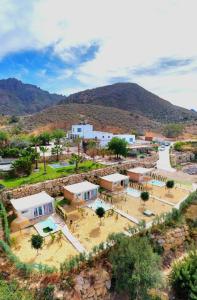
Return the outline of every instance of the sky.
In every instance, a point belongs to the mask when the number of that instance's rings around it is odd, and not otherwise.
[[[65,95],[82,90],[119,82],[134,82],[176,105],[197,110],[197,40],[196,36],[197,20],[197,0],[62,0],[1,0],[0,11],[0,79],[11,77],[17,78],[26,83],[36,84],[43,89]]]

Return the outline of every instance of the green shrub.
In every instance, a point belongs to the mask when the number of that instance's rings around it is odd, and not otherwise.
[[[0,218],[1,216],[3,226],[5,239],[8,244],[10,245],[10,231],[8,222],[7,213],[5,208],[2,202],[0,202]]]
[[[186,258],[184,260],[179,262],[174,265],[170,276],[170,282],[173,290],[175,294],[178,299],[185,300],[185,299],[192,300],[196,300],[197,298],[197,252],[193,252]]]

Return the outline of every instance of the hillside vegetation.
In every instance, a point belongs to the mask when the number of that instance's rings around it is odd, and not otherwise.
[[[110,131],[115,132],[130,132],[133,128],[142,133],[145,130],[159,130],[161,126],[159,123],[142,116],[135,113],[129,112],[115,108],[92,105],[76,104],[67,104],[65,105],[59,105],[46,109],[39,113],[35,114],[31,116],[27,116],[22,118],[21,123],[23,129],[28,131],[32,131],[38,128],[48,127],[48,129],[56,127],[60,127],[69,130],[71,127],[71,125],[85,120],[89,122],[94,125],[97,130]]]

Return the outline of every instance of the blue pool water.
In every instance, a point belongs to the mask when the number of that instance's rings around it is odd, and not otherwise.
[[[97,208],[100,207],[101,207],[106,211],[112,208],[111,207],[111,206],[103,201],[99,199],[97,199],[92,203],[87,206],[95,211],[96,211]]]
[[[152,180],[148,182],[150,183],[148,184],[152,184],[152,185],[160,187],[164,187],[165,186],[165,182],[164,182],[157,180]]]
[[[127,192],[128,195],[135,197],[140,197],[140,193],[141,195],[140,191],[137,190],[132,188],[127,188],[126,192]]]
[[[55,169],[69,166],[71,165],[67,162],[61,162],[63,163],[49,164],[49,166]]]
[[[52,220],[53,219],[50,218],[46,219],[46,220],[39,223],[39,226],[42,231],[43,229],[48,227],[52,229],[53,231],[56,230],[57,226]]]

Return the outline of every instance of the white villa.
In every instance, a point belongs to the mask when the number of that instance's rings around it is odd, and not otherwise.
[[[104,147],[108,144],[108,143],[113,137],[117,137],[125,140],[129,143],[127,144],[134,144],[135,142],[135,135],[125,134],[115,134],[107,132],[97,131],[93,130],[93,125],[89,124],[80,124],[76,125],[72,125],[72,127],[70,132],[68,135],[69,138],[73,138],[74,139],[80,137],[80,138],[89,139],[94,139],[99,140],[101,146]]]
[[[44,191],[39,193],[32,195],[16,199],[11,199],[11,203],[18,216],[21,216],[27,218],[28,220],[32,220],[39,217],[52,214],[54,211],[54,198],[53,198],[45,192]]]

